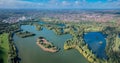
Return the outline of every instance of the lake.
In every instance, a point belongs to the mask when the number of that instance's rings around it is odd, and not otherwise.
[[[23,31],[27,31],[32,32],[36,34],[36,36],[29,37],[25,38],[21,38],[15,35],[14,35],[13,39],[14,39],[15,44],[17,47],[19,51],[18,54],[21,59],[21,62],[19,63],[88,63],[87,59],[84,58],[78,51],[74,49],[68,50],[67,51],[63,50],[64,42],[67,40],[72,38],[73,37],[69,34],[61,35],[57,35],[51,30],[49,30],[43,27],[44,28],[40,31],[37,31],[35,28],[35,26],[29,25],[23,25],[22,24],[21,29],[23,29]],[[43,51],[38,45],[37,47],[36,40],[37,38],[41,36],[44,37],[51,42],[56,46],[61,49],[59,52],[55,53],[51,53]]]
[[[93,53],[97,55],[97,57],[102,58],[106,58],[105,50],[106,44],[105,35],[101,34],[103,33],[97,32],[89,32],[85,34],[84,35],[84,40],[88,45],[88,46],[93,52]]]

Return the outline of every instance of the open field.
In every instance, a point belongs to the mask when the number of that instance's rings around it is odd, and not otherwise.
[[[7,60],[8,62],[8,58],[9,46],[8,37],[8,33],[3,33],[5,34],[1,34],[0,37],[0,63],[8,63]]]

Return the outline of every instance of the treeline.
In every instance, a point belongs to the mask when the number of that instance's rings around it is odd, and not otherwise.
[[[1,34],[6,32],[7,33],[11,32],[15,30],[17,30],[21,27],[19,25],[15,24],[11,24],[0,22],[0,32]]]
[[[14,43],[13,37],[13,33],[9,33],[9,39],[8,37],[9,41],[9,48],[10,48],[9,52],[8,63],[19,63],[20,59],[18,56],[18,52],[17,48]]]

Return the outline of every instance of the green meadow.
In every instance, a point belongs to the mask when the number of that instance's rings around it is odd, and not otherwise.
[[[8,35],[10,34],[5,33],[3,34],[1,34],[0,37],[0,63],[8,63],[8,58],[9,46]]]

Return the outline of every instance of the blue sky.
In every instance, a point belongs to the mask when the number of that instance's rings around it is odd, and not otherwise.
[[[120,0],[0,0],[0,8],[33,8],[42,9],[40,8],[45,9],[50,9],[48,8],[56,9],[69,8],[73,9],[71,8],[86,9],[120,9]]]

